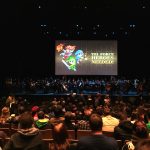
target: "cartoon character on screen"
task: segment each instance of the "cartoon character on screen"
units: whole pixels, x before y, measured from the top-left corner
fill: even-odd
[[[66,49],[63,49],[63,52],[59,55],[64,57],[62,58],[66,60],[69,56],[71,56],[73,52],[74,51],[76,46],[68,45],[64,48]]]
[[[64,44],[60,43],[60,44],[56,46],[56,50],[59,52],[63,50],[63,48]]]
[[[81,50],[77,50],[75,53],[76,61],[79,65],[80,61],[82,61],[84,58],[84,52]]]
[[[76,70],[76,60],[74,56],[70,56],[65,60],[67,61],[62,60],[62,62],[66,65],[69,70],[77,71]]]

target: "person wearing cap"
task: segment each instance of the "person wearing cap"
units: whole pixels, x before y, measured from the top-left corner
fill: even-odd
[[[33,106],[31,110],[32,112],[32,116],[34,119],[34,121],[38,120],[38,115],[37,114],[40,109],[39,106]]]

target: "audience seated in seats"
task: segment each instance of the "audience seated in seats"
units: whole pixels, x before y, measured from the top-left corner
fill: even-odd
[[[102,116],[103,124],[102,131],[114,132],[114,129],[117,125],[118,127],[119,121],[120,120],[116,118],[111,115],[111,108],[107,105],[105,105],[104,108],[104,115]]]
[[[74,114],[77,114],[78,112],[78,108],[76,104],[71,103],[70,102],[71,110]],[[76,99],[74,99],[75,103],[76,103]]]
[[[37,114],[40,109],[39,106],[33,106],[31,110],[32,112],[32,116],[34,120],[34,121],[38,120],[38,118]]]
[[[75,122],[72,122],[73,119],[74,121],[75,115],[70,111],[65,112],[65,116],[64,114],[65,118],[64,123],[68,131],[69,130],[74,130],[75,128]]]
[[[89,120],[91,113],[92,115],[93,109],[89,106],[85,106],[84,110],[83,119],[79,120],[77,124],[78,129],[81,130],[90,130]]]
[[[150,139],[144,139],[140,141],[136,144],[135,149],[136,150],[149,150],[150,148]]]
[[[17,108],[16,105],[17,107],[17,102],[15,96],[13,95],[11,95],[7,97],[6,102],[6,106],[10,108],[10,114],[15,114],[17,112]]]
[[[7,108],[6,106],[2,108],[0,118],[0,123],[3,124],[10,122],[9,121],[10,114],[10,110],[8,106]]]
[[[22,113],[23,114],[25,111],[25,107],[23,106],[19,106],[18,109],[18,114],[12,114],[11,116],[11,120],[10,120],[12,124],[18,125],[19,119]]]
[[[148,135],[148,130],[145,123],[144,123],[140,121],[136,121],[133,126],[133,134],[132,139],[138,141],[142,139],[144,139],[148,138],[149,134]]]
[[[134,134],[133,139],[136,139],[137,141],[144,138],[148,138],[149,135],[147,126],[146,125],[147,121],[145,119],[146,112],[144,108],[142,107],[144,106],[140,106],[140,108],[139,106],[137,110],[138,114],[138,118],[137,121],[134,122],[133,128],[133,132]]]
[[[130,121],[126,120],[123,120],[125,121],[121,121],[118,126],[117,125],[114,129],[114,136],[116,140],[122,140],[122,143],[124,143],[124,141],[129,140],[133,139],[132,138],[132,133],[133,135],[132,131],[133,129],[133,125]]]
[[[87,104],[88,106],[93,105],[94,101],[93,97],[91,96],[93,95],[87,95]]]
[[[104,102],[102,98],[102,94],[101,93],[97,93],[95,97],[94,98],[94,106],[96,107],[104,104]]]
[[[7,135],[4,131],[0,131],[0,139],[1,137],[0,144],[0,149],[2,149],[5,143],[5,139],[7,136]]]
[[[133,111],[131,115],[131,123],[134,124],[138,119],[138,113],[135,111]]]
[[[118,118],[120,121],[118,125],[118,127],[117,125],[114,129],[114,135],[115,139],[119,140],[123,140],[122,141],[123,144],[125,140],[130,140],[132,139],[132,135],[133,125],[129,119],[128,121],[128,117],[126,113],[127,112],[123,112],[123,108],[121,113],[121,109],[120,112],[118,110]]]
[[[104,105],[110,105],[111,101],[109,94],[108,94],[106,95],[105,96],[104,101]]]
[[[96,113],[100,115],[101,117],[103,114],[103,106],[101,105],[99,106],[97,106],[96,109]]]
[[[44,114],[45,118],[50,119],[50,106],[49,101],[42,101],[42,104],[40,106],[40,110],[44,112]]]
[[[11,136],[10,140],[7,142],[3,149],[4,150],[14,150],[18,149],[23,150],[23,149],[30,150],[46,150],[46,147],[44,145],[39,133],[39,130],[37,128],[33,127],[33,123],[34,121],[31,114],[28,112],[26,112],[22,114],[19,119],[19,130]]]
[[[49,119],[54,117],[54,110],[57,105],[57,101],[56,100],[52,100],[50,103],[50,105],[48,109],[48,113]]]
[[[76,145],[75,144],[71,144],[68,138],[68,133],[66,127],[63,123],[57,123],[59,124],[55,124],[53,129],[52,132],[52,136],[54,140],[54,143],[51,143],[49,147],[49,150],[74,150],[76,149]]]
[[[137,108],[138,116],[138,120],[144,123],[144,124],[147,123],[147,120],[145,116],[146,116],[146,111],[143,106],[141,106]]]
[[[6,100],[6,106],[10,108],[11,108],[11,105],[15,103],[16,103],[16,99],[15,96],[11,95],[9,95]]]
[[[91,114],[92,114],[93,110],[92,105],[90,106],[85,106],[84,111],[84,115],[83,119],[88,121]]]
[[[50,118],[50,122],[52,125],[56,125],[55,124],[64,122],[65,118],[63,117],[63,113],[61,105],[58,105],[54,106],[54,111],[53,109],[54,115],[54,117]]]
[[[48,118],[45,118],[45,113],[43,111],[39,111],[37,115],[38,115],[38,120],[35,121],[35,127],[36,127],[40,129],[46,129],[51,128],[51,125]]]
[[[146,126],[150,135],[150,109],[147,113],[148,124],[147,122]]]
[[[103,124],[101,116],[97,114],[92,114],[89,121],[92,134],[93,135],[81,137],[78,142],[78,150],[118,150],[118,146],[117,142],[114,138],[110,137],[108,137],[102,134],[102,128]]]

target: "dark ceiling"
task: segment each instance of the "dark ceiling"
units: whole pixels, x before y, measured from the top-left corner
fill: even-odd
[[[55,70],[51,67],[55,64],[49,64],[49,59],[54,60],[54,58],[49,58],[50,52],[49,50],[53,48],[54,37],[62,30],[64,31],[65,35],[72,32],[73,28],[78,25],[83,28],[83,38],[87,39],[91,37],[100,39],[107,34],[109,35],[113,32],[117,33],[116,39],[119,40],[119,50],[121,69],[120,73],[126,74],[127,72],[133,74],[148,74],[148,70],[143,68],[142,72],[140,72],[134,67],[147,64],[148,55],[145,55],[149,49],[149,45],[150,25],[149,21],[150,15],[150,0],[77,0],[4,0],[1,2],[0,17],[1,18],[0,25],[1,49],[0,62],[0,66],[2,70],[2,74],[21,73],[19,74],[28,73],[39,73],[39,69],[44,73],[52,72]],[[95,36],[91,35],[94,25],[103,25],[102,34]],[[77,38],[74,34],[67,39]],[[41,25],[45,25],[47,27],[41,29]],[[74,30],[74,32],[78,32],[78,30]],[[123,34],[127,33],[127,37]],[[112,39],[112,36],[108,37]]]

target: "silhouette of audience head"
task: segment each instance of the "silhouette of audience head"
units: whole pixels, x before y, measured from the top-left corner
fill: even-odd
[[[18,109],[18,113],[21,114],[25,112],[25,107],[23,106],[19,106]]]
[[[104,115],[108,116],[106,115],[109,115],[111,112],[111,108],[107,105],[106,105],[103,107]]]
[[[92,113],[93,109],[90,107],[86,106],[84,109],[84,115],[86,116],[90,116]]]
[[[67,150],[67,149],[70,145],[68,141],[68,133],[66,128],[64,124],[62,123],[58,123],[60,124],[57,124],[53,127],[52,134],[54,141],[54,143],[50,145],[50,149],[53,150]]]
[[[1,113],[2,116],[6,116],[10,115],[10,111],[8,107],[6,107],[6,106],[2,108]]]
[[[92,114],[90,117],[89,123],[90,125],[91,130],[94,131],[102,131],[102,127],[103,125],[101,116],[97,114]]]
[[[40,106],[33,106],[31,110],[32,110],[32,113],[34,113],[38,112],[40,108],[38,107]]]
[[[135,149],[136,150],[149,150],[150,148],[150,139],[145,139],[140,141],[136,144]]]
[[[65,115],[65,122],[71,122],[72,118],[73,120],[75,116],[71,111],[67,111],[67,113],[66,111],[64,117]]]
[[[143,122],[139,121],[136,121],[133,126],[133,130],[134,130],[136,136],[140,138],[148,138],[148,131],[146,126]]]
[[[17,102],[16,101],[15,96],[11,95],[7,97],[6,102],[6,106],[8,106],[9,108],[10,104]]]
[[[60,124],[56,124],[53,128],[52,134],[54,141],[58,144],[62,144],[66,142],[66,139],[68,139],[68,133],[66,127],[63,123],[58,123]]]
[[[44,119],[45,115],[46,114],[42,111],[39,111],[37,115],[38,115],[38,119]]]
[[[22,114],[21,115],[19,119],[19,128],[23,129],[27,129],[31,128],[34,122],[33,118],[31,114],[32,113],[26,112]]]
[[[61,117],[63,114],[62,110],[62,106],[60,105],[56,105],[58,106],[55,106],[54,110],[54,114],[56,118],[59,117]]]
[[[0,123],[4,124],[8,121],[7,120],[10,116],[10,109],[9,108],[5,106],[5,107],[2,108],[0,118]]]

